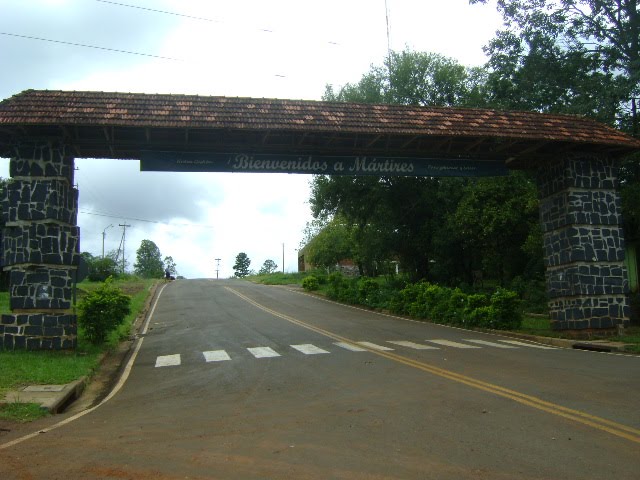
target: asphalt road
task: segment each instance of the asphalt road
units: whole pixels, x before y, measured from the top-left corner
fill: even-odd
[[[640,479],[640,357],[552,348],[502,337],[400,319],[337,304],[283,287],[259,286],[240,281],[190,280],[173,282],[163,290],[122,388],[101,406],[78,418],[62,415],[48,421],[46,428],[65,418],[68,423],[8,446],[14,438],[0,437],[0,479],[305,479]]]

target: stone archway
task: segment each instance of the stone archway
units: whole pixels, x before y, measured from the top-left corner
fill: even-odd
[[[353,174],[344,164],[359,165],[358,174],[432,175],[491,174],[507,169],[531,169],[537,174],[552,324],[555,329],[584,331],[613,328],[628,323],[627,274],[624,264],[624,237],[621,226],[620,200],[616,192],[618,160],[623,156],[640,149],[640,142],[613,129],[580,117],[473,109],[351,104],[288,100],[85,92],[28,91],[0,102],[0,156],[9,157],[11,181],[3,199],[3,267],[10,272],[10,300],[12,313],[3,315],[0,324],[0,349],[55,349],[75,347],[77,328],[71,300],[75,272],[79,263],[78,194],[73,185],[73,158],[118,158],[141,159],[143,169],[205,169],[210,172],[233,164],[232,158],[254,158],[250,171],[285,171],[293,173],[313,173],[313,168],[334,165],[334,170],[315,173]],[[342,163],[343,172],[336,170],[335,163]]]

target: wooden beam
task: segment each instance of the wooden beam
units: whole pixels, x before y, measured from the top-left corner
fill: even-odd
[[[382,136],[383,135],[378,134],[370,141],[366,144],[364,148],[371,148],[374,144],[378,142]]]
[[[407,147],[412,143],[420,137],[418,136],[413,136],[413,137],[406,141],[407,142],[402,143],[400,148],[404,148],[403,149]]]

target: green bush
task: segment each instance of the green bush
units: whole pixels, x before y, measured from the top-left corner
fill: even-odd
[[[95,345],[103,343],[110,332],[123,322],[126,315],[130,313],[130,297],[122,293],[123,292],[112,284],[112,278],[108,278],[102,285],[82,299],[79,305],[79,313],[78,320],[79,324],[83,329],[85,338],[91,343]]]
[[[517,293],[503,288],[498,288],[490,298],[491,306],[495,311],[495,317],[490,328],[501,329],[516,329],[520,328],[522,321],[522,312],[520,308],[521,301],[518,297]]]
[[[374,279],[370,278],[361,278],[358,282],[358,291],[359,303],[372,307],[374,307],[378,305],[380,297],[380,288],[378,283]]]
[[[319,289],[319,282],[318,280],[315,276],[311,275],[306,277],[302,280],[302,286],[305,290],[310,291],[314,291]]]

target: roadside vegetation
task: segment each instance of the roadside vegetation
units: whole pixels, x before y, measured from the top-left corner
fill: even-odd
[[[372,277],[346,276],[338,272],[327,273],[321,269],[308,272],[290,273],[276,273],[246,276],[245,280],[266,285],[289,285],[301,287],[308,292],[320,295],[339,302],[435,323],[451,325],[459,327],[509,331],[521,334],[559,338],[566,338],[561,331],[552,330],[547,312],[547,302],[543,284],[530,285],[528,290],[521,289],[517,280],[510,290],[489,282],[481,287],[467,286],[448,288],[426,282],[413,283],[405,276],[399,275]],[[634,326],[626,329],[624,335],[607,337],[608,340],[627,343],[627,351],[640,353],[640,327]]]
[[[77,349],[73,351],[0,351],[0,399],[9,391],[28,385],[47,384],[59,385],[69,383],[82,377],[91,377],[97,369],[104,355],[116,348],[121,341],[129,336],[135,319],[142,312],[153,285],[158,280],[150,279],[143,279],[133,276],[127,276],[106,283],[85,281],[78,284],[78,311],[85,299],[93,299],[91,305],[95,306],[106,299],[106,305],[114,303],[121,308],[125,296],[129,307],[129,313],[117,316],[118,320],[103,330],[104,336],[99,340],[83,326],[83,320],[79,317],[78,340]],[[16,403],[0,405],[0,418],[15,421],[31,421],[48,413],[37,406]],[[0,292],[0,303],[3,313],[9,313],[8,292]]]

